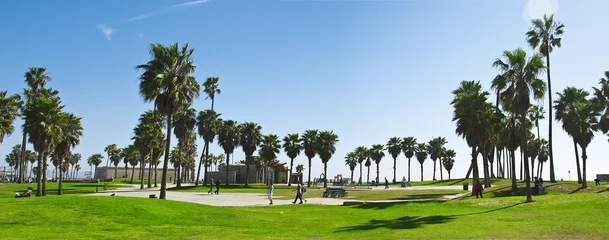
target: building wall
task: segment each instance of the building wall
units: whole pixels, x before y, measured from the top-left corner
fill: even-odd
[[[115,177],[115,167],[103,167],[98,167],[93,178],[96,179],[110,179]],[[131,178],[132,174],[132,169],[130,166],[126,172],[124,166],[122,167],[119,166],[116,170],[116,178]],[[155,178],[155,172],[153,168],[151,174],[151,179],[157,180],[162,180],[162,168],[158,168],[156,172],[156,179]],[[173,181],[175,173],[175,169],[169,168],[167,171],[167,176],[166,181]],[[134,172],[134,179],[139,178],[140,174],[140,168],[136,166]],[[144,171],[144,178],[148,179],[148,170],[147,167]]]

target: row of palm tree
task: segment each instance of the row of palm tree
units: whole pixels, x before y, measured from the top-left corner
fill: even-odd
[[[376,181],[379,181],[380,168],[379,164],[385,156],[385,150],[393,159],[393,178],[392,182],[396,183],[396,160],[402,152],[408,160],[407,181],[411,182],[411,158],[415,155],[421,166],[421,181],[423,181],[423,164],[429,156],[434,163],[433,180],[436,180],[436,167],[437,160],[441,160],[440,167],[440,179],[443,179],[442,172],[442,165],[447,170],[450,180],[450,172],[453,168],[456,155],[455,151],[451,149],[447,149],[443,146],[448,142],[442,137],[434,138],[427,143],[417,143],[417,139],[413,137],[409,137],[401,138],[392,136],[385,146],[381,144],[375,144],[368,148],[362,146],[358,147],[353,151],[346,154],[345,159],[345,165],[349,166],[351,173],[351,179],[353,180],[354,171],[359,163],[360,169],[358,184],[362,184],[363,175],[362,171],[363,165],[368,168],[367,183],[369,183],[370,167],[373,160],[377,166],[376,177]]]

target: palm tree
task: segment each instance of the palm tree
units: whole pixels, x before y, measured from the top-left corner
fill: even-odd
[[[444,149],[442,157],[442,163],[447,171],[448,173],[449,180],[451,179],[450,174],[451,171],[454,165],[454,160],[455,162],[456,153],[454,150],[450,149]]]
[[[77,178],[77,174],[74,173],[74,171],[78,165],[79,169],[80,169],[80,165],[78,164],[82,158],[81,154],[77,153],[74,154],[69,154],[68,160],[69,164],[73,166],[73,178]]]
[[[594,91],[594,97],[591,99],[597,108],[597,111],[602,114],[599,121],[599,129],[605,134],[609,132],[609,71],[604,72],[605,77],[600,79],[599,84],[601,85],[599,88],[593,87]]]
[[[415,152],[416,157],[419,162],[421,166],[421,181],[423,181],[423,164],[426,159],[428,156],[429,149],[428,148],[425,144],[426,143],[420,143],[417,145],[416,154]]]
[[[246,170],[245,185],[249,187],[249,165],[248,160],[251,159],[257,148],[260,143],[262,137],[261,133],[262,127],[255,123],[251,122],[247,122],[239,125],[238,127],[240,138],[240,144],[246,156],[246,160],[245,164],[246,166]]]
[[[230,164],[229,158],[232,153],[237,146],[239,146],[240,135],[239,130],[235,121],[231,120],[224,120],[219,130],[218,135],[218,143],[223,149],[226,156],[226,177],[225,186],[229,184],[228,176],[228,172]]]
[[[394,174],[392,183],[396,183],[396,158],[398,157],[402,150],[401,145],[402,143],[400,138],[396,137],[393,137],[388,141],[387,146],[387,150],[394,160],[393,169]]]
[[[106,166],[108,166],[110,161],[111,161],[111,157],[112,153],[116,151],[117,147],[118,148],[116,144],[110,144],[105,147],[104,152],[108,153],[107,154],[107,157]]]
[[[75,168],[76,172],[75,177],[79,176],[78,175],[78,170],[79,172],[81,168],[80,164],[76,164]]]
[[[30,168],[31,170],[29,172],[29,178],[31,178],[31,175],[33,171],[33,164],[37,161],[37,157],[36,153],[30,150],[26,150],[26,156],[25,160],[27,165],[27,162],[30,162]]]
[[[540,151],[541,146],[541,142],[540,139],[536,139],[532,138],[533,139],[529,139],[527,147],[527,151],[531,160],[531,171],[530,175],[533,176],[535,176],[535,169],[534,171],[535,160],[538,156]]]
[[[296,169],[297,173],[302,173],[304,170],[304,166],[301,164],[300,164],[296,166]]]
[[[528,119],[534,124],[537,129],[537,139],[540,139],[541,137],[539,129],[539,120],[541,120],[545,119],[545,111],[543,107],[543,106],[533,104],[529,110],[528,115]]]
[[[131,146],[129,153],[128,157],[127,155],[128,162],[132,167],[132,172],[131,177],[130,184],[134,184],[133,183],[135,172],[135,166],[137,166],[140,161],[141,157],[141,155],[138,150],[139,149],[135,143],[133,145],[129,145]]]
[[[301,145],[301,140],[298,134],[289,134],[283,138],[283,146],[284,150],[290,159],[290,171],[289,169],[290,176],[288,179],[288,186],[291,186],[291,177],[294,159],[299,155],[303,148],[302,143]]]
[[[12,151],[8,154],[6,155],[5,160],[8,165],[9,163],[9,167],[14,168],[16,171],[17,169],[17,165],[19,161],[20,153],[21,149],[21,145],[20,144],[16,144],[18,145],[13,146]]]
[[[140,69],[144,71],[140,77],[141,82],[139,88],[140,94],[146,102],[154,102],[156,108],[161,114],[167,118],[166,125],[167,123],[165,150],[166,153],[170,153],[171,140],[172,116],[184,105],[190,105],[194,99],[198,97],[200,92],[200,86],[192,75],[195,69],[195,65],[192,56],[194,49],[189,48],[187,43],[180,48],[177,43],[168,46],[164,46],[159,44],[151,44],[150,51],[152,59],[145,64],[137,66],[136,69]],[[159,199],[166,199],[166,181],[169,155],[165,154]]]
[[[563,121],[568,122],[577,133],[576,137],[578,145],[580,145],[582,152],[582,188],[587,188],[586,172],[587,148],[594,137],[594,132],[599,129],[597,118],[600,114],[592,102],[588,100],[584,102],[576,102],[570,112],[565,117]]]
[[[519,115],[522,123],[526,123],[526,115],[531,105],[530,96],[532,91],[534,99],[539,100],[545,95],[546,87],[545,83],[537,77],[545,68],[541,55],[535,54],[528,59],[525,51],[519,48],[513,51],[504,51],[503,55],[506,60],[497,59],[492,65],[498,68],[505,77],[508,82],[507,87],[501,94],[501,98],[510,103],[512,112]],[[524,162],[525,180],[527,191],[527,202],[532,201],[530,190],[530,179],[528,167],[527,142],[527,137],[522,137],[521,148],[524,154]],[[526,136],[526,124],[521,124],[521,136]],[[552,155],[550,152],[551,167],[552,169]]]
[[[259,155],[265,163],[267,167],[267,169],[276,158],[279,153],[281,148],[281,144],[278,136],[274,134],[270,134],[268,135],[263,135],[261,141],[259,152]],[[267,184],[271,182],[270,177],[270,173],[266,175],[270,178],[267,181]]]
[[[382,159],[385,155],[384,151],[385,149],[385,147],[381,144],[373,144],[370,149],[371,159],[376,163],[377,171],[376,180],[375,180],[377,185],[378,184],[380,179],[380,171],[379,166]]]
[[[211,108],[212,111],[214,108],[214,102],[216,94],[221,94],[221,90],[220,90],[218,85],[219,78],[217,77],[208,77],[204,83],[203,84],[204,91],[207,95],[206,99],[211,99],[212,103]]]
[[[117,177],[117,169],[119,164],[120,164],[122,157],[122,153],[123,149],[119,148],[117,148],[113,153],[112,151],[111,158],[111,163],[114,165],[115,169],[114,168],[115,172],[114,178],[116,179]]]
[[[30,88],[25,90],[26,103],[22,109],[22,114],[24,117],[24,126],[28,125],[28,120],[25,114],[26,109],[27,105],[39,96],[39,91],[44,89],[46,85],[51,79],[46,73],[46,68],[40,68],[30,67],[25,74],[25,81]],[[20,167],[18,168],[22,169],[24,165],[23,159],[25,159],[26,146],[27,142],[26,143],[28,133],[24,127],[23,132],[23,136],[22,143]],[[20,169],[19,177],[19,182],[22,183],[25,172]],[[41,190],[37,190],[37,193]]]
[[[328,187],[327,186],[327,164],[336,150],[336,145],[338,142],[338,136],[331,131],[321,131],[318,136],[316,144],[316,152],[318,153],[321,160],[324,165],[324,188]]]
[[[538,49],[541,54],[546,57],[547,76],[548,98],[550,106],[553,104],[552,97],[550,66],[550,53],[553,51],[554,47],[561,47],[561,38],[564,31],[564,25],[554,20],[554,15],[552,14],[548,16],[544,14],[543,19],[535,19],[531,21],[532,27],[526,34],[529,45],[534,49]],[[549,146],[550,168],[550,181],[555,183],[554,163],[553,159],[552,138],[552,111],[549,111]]]
[[[46,195],[46,160],[52,146],[53,136],[57,137],[61,136],[61,124],[62,107],[59,98],[53,97],[54,98],[39,97],[28,103],[24,110],[25,122],[24,128],[26,133],[29,135],[29,142],[33,144],[35,149],[38,153],[38,173],[36,174],[37,178],[37,196],[42,196]],[[22,152],[22,159],[25,159]]]
[[[410,177],[411,173],[411,159],[416,151],[417,139],[413,137],[405,137],[402,142],[402,146],[401,147],[404,154],[408,160],[408,182],[412,181]]]
[[[558,98],[554,103],[554,108],[556,112],[555,117],[557,121],[561,121],[563,130],[573,139],[573,144],[575,152],[576,167],[578,180],[578,183],[582,184],[582,177],[579,159],[579,155],[577,145],[577,139],[578,129],[574,129],[572,123],[565,121],[567,116],[572,110],[575,103],[579,103],[587,101],[587,98],[590,94],[584,90],[573,87],[567,87],[561,92],[557,93]]]
[[[60,125],[61,131],[62,133],[61,138],[56,141],[54,145],[54,151],[55,155],[59,161],[58,166],[62,166],[65,158],[71,150],[73,148],[77,146],[80,142],[80,138],[83,134],[83,128],[81,124],[81,119],[72,114],[68,113],[61,114]],[[62,195],[63,191],[62,187],[63,175],[63,171],[59,171],[58,195]]]
[[[205,162],[204,179],[204,184],[207,183],[207,175],[209,163],[209,144],[213,142],[215,138],[217,133],[222,125],[222,119],[219,118],[221,114],[216,113],[214,110],[206,110],[204,111],[200,111],[197,120],[198,133],[200,137],[204,140],[205,144],[203,149],[204,153],[202,152],[197,175],[197,179],[200,179],[200,171],[202,162]],[[198,180],[194,185],[198,186]],[[205,155],[205,160],[203,160],[203,155]]]
[[[310,187],[311,181],[311,166],[312,160],[315,156],[317,152],[316,151],[316,145],[319,132],[318,130],[306,130],[301,136],[304,152],[308,159],[308,176],[307,187]],[[323,178],[326,178],[325,174]]]
[[[365,154],[366,156],[366,160],[365,165],[367,168],[367,184],[371,183],[370,182],[369,179],[370,169],[371,163],[372,165],[370,154],[371,156],[370,152],[371,153],[370,149],[367,149]]]
[[[349,168],[351,172],[351,183],[353,183],[353,175],[354,171],[358,164],[358,157],[356,152],[350,152],[346,155],[345,160],[345,165],[349,166]]]
[[[445,138],[441,137],[437,137],[431,140],[430,140],[427,146],[427,149],[428,147],[430,153],[430,157],[434,163],[433,179],[434,181],[436,180],[435,176],[436,170],[436,160],[442,157],[442,151],[444,148],[444,146],[447,142]]]
[[[355,149],[355,154],[356,152],[358,162],[360,166],[360,171],[358,184],[362,184],[363,175],[362,172],[362,167],[363,163],[366,159],[366,154],[368,150],[366,147],[360,146]]]
[[[549,156],[549,144],[547,140],[543,139],[540,140],[541,144],[538,155],[539,164],[538,167],[538,176],[542,176],[543,171],[543,167],[544,163],[548,160]]]
[[[19,116],[19,111],[23,104],[20,99],[20,96],[16,94],[11,96],[7,96],[7,91],[0,92],[0,144],[2,144],[5,136],[9,136],[13,133],[14,129],[13,122],[16,117]],[[14,166],[19,166],[18,159]],[[20,155],[16,158],[19,159],[22,156]]]
[[[191,130],[195,127],[197,121],[196,117],[196,110],[191,107],[190,109],[188,105],[184,105],[177,113],[174,120],[174,133],[179,142],[178,147],[178,158],[180,163],[182,163],[181,158],[181,146],[185,144],[179,144],[187,140],[187,132]],[[181,187],[182,177],[180,173],[181,165],[178,165],[177,185],[178,188]]]
[[[93,179],[97,178],[96,177],[96,172],[98,165],[102,163],[103,159],[104,158],[102,154],[94,154],[90,156],[87,161],[89,165],[95,166],[95,169],[94,174],[95,172]],[[137,164],[137,161],[136,162]]]

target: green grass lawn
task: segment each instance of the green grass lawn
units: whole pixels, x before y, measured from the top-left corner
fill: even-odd
[[[0,198],[0,235],[5,239],[42,239],[46,238],[97,239],[178,239],[220,238],[225,239],[299,239],[318,236],[324,239],[493,239],[605,239],[609,234],[609,230],[604,223],[609,212],[607,205],[609,194],[603,193],[560,194],[537,197],[534,203],[522,203],[522,196],[478,199],[473,198],[443,202],[426,202],[368,204],[353,206],[291,205],[263,207],[214,207],[189,203],[140,198],[76,196],[72,195],[22,199]]]
[[[81,194],[94,193],[96,190],[96,186],[99,191],[103,190],[104,183],[94,183],[72,182],[66,182],[62,184],[64,194]],[[23,193],[30,185],[33,189],[32,192],[32,196],[35,196],[37,187],[36,182],[31,184],[0,184],[0,198],[14,198],[16,192]],[[58,188],[58,183],[53,183],[47,182],[47,195],[56,195]],[[108,189],[115,189],[122,186],[117,184],[109,183],[108,185]]]

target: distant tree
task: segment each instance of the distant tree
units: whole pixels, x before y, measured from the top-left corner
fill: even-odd
[[[89,165],[94,166],[95,166],[95,169],[94,174],[95,172],[93,179],[96,179],[96,172],[98,165],[102,163],[104,157],[100,154],[94,154],[90,156],[87,161]]]
[[[450,149],[443,151],[442,162],[442,163],[447,171],[448,173],[449,180],[451,179],[450,174],[451,171],[454,165],[455,157],[456,157],[456,153],[454,150]]]
[[[226,156],[226,178],[225,185],[229,186],[228,175],[228,171],[230,164],[229,158],[231,153],[232,154],[234,150],[239,144],[240,137],[240,133],[236,122],[232,120],[225,120],[219,130],[218,135],[218,143],[223,149]]]
[[[420,143],[417,145],[417,149],[415,155],[421,166],[421,181],[423,181],[423,164],[426,159],[428,156],[429,149],[428,148],[425,144],[426,143]]]
[[[118,148],[116,144],[110,144],[105,147],[104,152],[106,152],[107,156],[106,166],[108,166],[110,161],[111,161],[111,156],[117,149]]]
[[[274,134],[270,134],[266,135],[263,135],[259,151],[259,155],[262,159],[267,167],[270,168],[272,163],[276,158],[279,153],[281,148],[281,144],[278,136]],[[271,183],[270,174],[266,174],[269,178],[266,183]]]
[[[14,129],[13,122],[15,118],[19,116],[19,111],[22,106],[23,102],[21,100],[20,96],[16,94],[11,96],[7,96],[7,91],[2,91],[4,92],[0,92],[0,114],[0,132],[0,144],[2,144],[5,136],[9,136],[13,133]],[[16,161],[15,166],[19,165]],[[18,160],[19,158],[22,156],[18,156]]]
[[[441,158],[442,152],[444,148],[444,146],[447,142],[445,138],[441,137],[437,137],[431,140],[430,140],[427,146],[429,150],[430,157],[434,163],[433,178],[431,179],[436,180],[435,176],[436,170],[436,160],[440,158]],[[441,174],[441,169],[440,172]]]
[[[289,134],[283,138],[283,146],[284,150],[290,159],[290,177],[292,173],[293,163],[294,159],[298,156],[303,149],[303,147],[301,143],[301,140],[298,134]],[[288,186],[291,186],[291,178],[292,177],[288,178]]]
[[[351,183],[353,183],[353,175],[354,171],[357,166],[358,162],[358,157],[356,152],[350,152],[346,155],[345,160],[345,165],[349,166],[349,168],[351,172]]]
[[[365,159],[366,161],[366,155],[368,150],[366,147],[360,146],[355,149],[355,153],[357,154],[357,158],[360,168],[359,180],[358,182],[361,186],[363,177],[362,168],[362,164],[363,166]]]
[[[377,171],[376,181],[377,185],[379,180],[380,182],[380,171],[379,166],[382,159],[385,155],[384,151],[385,149],[383,145],[381,144],[374,144],[370,149],[371,155],[371,159],[376,163]]]
[[[306,130],[301,136],[303,148],[304,152],[308,159],[308,174],[307,187],[310,187],[311,181],[311,166],[312,160],[315,156],[317,152],[316,151],[316,145],[319,132],[318,130]],[[325,174],[323,178],[326,178]]]
[[[240,144],[245,154],[246,160],[252,157],[261,141],[262,136],[261,132],[263,127],[255,123],[251,122],[247,122],[239,125],[238,127],[240,138]],[[248,186],[249,182],[249,164],[245,164],[246,166],[246,170],[245,185]]]
[[[401,139],[397,137],[393,137],[388,141],[387,146],[387,150],[392,157],[394,161],[393,166],[393,178],[392,182],[396,184],[396,159],[399,155],[401,153],[402,149],[401,147],[402,143]]]
[[[412,181],[411,180],[410,175],[411,177],[411,159],[416,151],[417,141],[417,139],[413,137],[405,137],[402,142],[402,150],[404,154],[408,160],[408,182]]]
[[[208,77],[204,83],[203,84],[204,91],[207,95],[206,99],[211,99],[212,103],[211,108],[212,111],[214,108],[214,103],[216,94],[221,94],[221,90],[219,88],[219,83],[218,85],[219,78],[217,77]]]
[[[297,173],[302,173],[304,170],[304,166],[301,164],[300,164],[296,166],[296,169]]]
[[[318,153],[321,160],[324,165],[324,188],[328,187],[327,186],[327,178],[328,180],[327,171],[327,164],[336,150],[336,145],[338,142],[338,136],[331,131],[321,131],[318,136],[316,144],[316,152]]]

